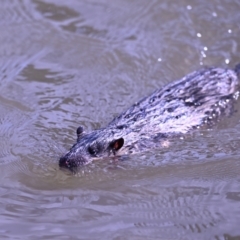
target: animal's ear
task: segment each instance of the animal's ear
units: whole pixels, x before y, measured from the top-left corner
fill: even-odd
[[[124,139],[122,138],[118,138],[120,139],[113,140],[110,144],[110,149],[114,152],[115,152],[122,148],[122,147],[124,143]]]
[[[76,134],[77,132],[77,140],[79,140],[84,134],[84,130],[82,126],[79,126],[77,129]]]

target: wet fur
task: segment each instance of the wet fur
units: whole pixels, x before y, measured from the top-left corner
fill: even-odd
[[[79,130],[77,143],[73,145],[69,152],[59,160],[59,166],[71,169],[86,164],[92,161],[92,160],[111,156],[127,154],[146,150],[156,146],[156,142],[161,142],[174,136],[186,133],[193,129],[203,126],[211,126],[220,116],[225,115],[229,116],[232,111],[234,101],[238,98],[240,86],[239,79],[240,65],[237,65],[235,70],[216,68],[207,68],[194,72],[179,80],[171,83],[160,89],[136,103],[112,121],[104,128],[96,130],[90,133],[84,133],[82,128]]]

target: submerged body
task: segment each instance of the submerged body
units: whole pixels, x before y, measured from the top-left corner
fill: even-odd
[[[61,157],[59,162],[59,166],[71,169],[84,165],[96,159],[127,154],[146,150],[158,146],[160,147],[164,145],[164,141],[174,136],[187,133],[192,129],[206,125],[210,125],[222,115],[230,115],[233,109],[233,103],[238,98],[240,87],[240,63],[234,70],[218,68],[207,68],[194,72],[179,80],[169,84],[136,103],[108,124],[105,128],[99,129],[89,133],[84,133],[80,126],[77,131],[78,137],[77,141],[65,156]]]

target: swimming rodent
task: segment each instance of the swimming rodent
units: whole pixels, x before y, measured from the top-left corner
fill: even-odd
[[[110,122],[106,127],[87,133],[84,132],[82,127],[77,128],[77,141],[67,153],[59,159],[59,166],[72,170],[76,168],[87,164],[96,159],[100,159],[113,156],[118,156],[148,150],[156,146],[156,141],[159,147],[164,147],[164,141],[172,137],[186,133],[193,129],[203,126],[210,126],[223,115],[229,116],[233,109],[234,101],[239,97],[240,83],[240,63],[233,70],[220,68],[205,68],[189,74],[183,78],[173,82],[154,92],[133,105],[128,109]]]

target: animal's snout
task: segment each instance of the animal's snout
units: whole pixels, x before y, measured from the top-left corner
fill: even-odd
[[[65,156],[64,156],[60,158],[59,163],[59,167],[64,168],[69,168],[69,161],[67,157]]]
[[[60,156],[59,163],[59,167],[62,168],[68,169],[72,171],[79,166],[82,166],[86,164],[88,162],[85,159],[80,156],[72,155],[71,152],[70,152],[65,155],[61,157]]]

